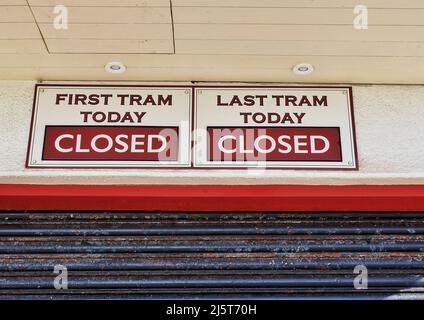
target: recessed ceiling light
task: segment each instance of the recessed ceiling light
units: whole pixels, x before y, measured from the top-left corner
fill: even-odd
[[[105,70],[110,73],[116,73],[114,74],[124,73],[126,70],[126,66],[120,62],[109,62],[109,63],[105,65]]]
[[[293,72],[298,75],[307,75],[311,74],[314,70],[314,66],[308,63],[301,63],[296,65],[293,68]]]

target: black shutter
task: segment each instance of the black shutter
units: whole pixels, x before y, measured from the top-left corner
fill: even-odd
[[[343,212],[321,213],[237,213],[96,212],[0,212],[0,299],[135,298],[265,298],[381,298],[424,297],[424,213],[347,213]],[[52,284],[56,276],[53,272],[55,264],[65,266],[68,272],[68,290],[56,290]],[[362,264],[368,268],[368,290],[354,289],[354,267]]]

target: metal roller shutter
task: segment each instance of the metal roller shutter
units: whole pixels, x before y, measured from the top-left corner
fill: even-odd
[[[105,212],[1,212],[0,220],[0,298],[7,299],[31,298],[35,299],[122,298],[130,299],[169,298],[241,298],[383,298],[424,297],[424,213],[386,213],[346,212],[322,213],[229,213]],[[354,289],[353,281],[356,276],[353,271],[356,265],[364,265],[368,268],[369,282],[367,291]],[[68,290],[56,290],[53,285],[55,264],[68,267]]]

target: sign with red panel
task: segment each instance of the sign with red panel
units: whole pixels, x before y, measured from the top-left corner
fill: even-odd
[[[342,161],[342,157],[340,141],[340,129],[336,127],[329,128],[293,127],[249,127],[243,128],[231,127],[208,127],[209,147],[208,161],[249,161],[253,160],[262,161],[333,161],[338,162]]]
[[[357,170],[357,163],[351,87],[226,86],[204,85],[120,85],[37,84],[36,90],[27,160],[27,167],[42,168],[163,168],[220,169],[249,168],[284,169],[332,169]]]
[[[121,126],[45,126],[44,147],[42,157],[43,160],[98,160],[149,161],[162,161],[166,159],[170,161],[178,161],[178,127],[143,127]]]
[[[141,167],[191,167],[191,146],[192,88],[185,86],[140,86],[64,85],[42,84],[36,86],[36,98],[34,103],[33,118],[28,154],[27,167],[73,167],[77,168],[114,167],[136,168]]]
[[[301,87],[231,86],[224,87],[214,86],[195,87],[195,123],[196,133],[194,137],[196,145],[193,162],[196,168],[246,168],[252,167],[300,169],[334,169],[357,170],[357,164],[351,88],[347,87]]]

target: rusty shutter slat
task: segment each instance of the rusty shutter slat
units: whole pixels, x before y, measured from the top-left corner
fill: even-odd
[[[381,298],[424,297],[424,213],[227,213],[83,212],[0,212],[0,299],[32,298],[37,299],[121,298],[128,299],[171,298],[244,298]],[[356,265],[366,265],[369,273],[369,289],[357,291],[352,284],[355,277],[353,270]],[[53,286],[55,264],[68,267],[69,290],[55,290]]]

